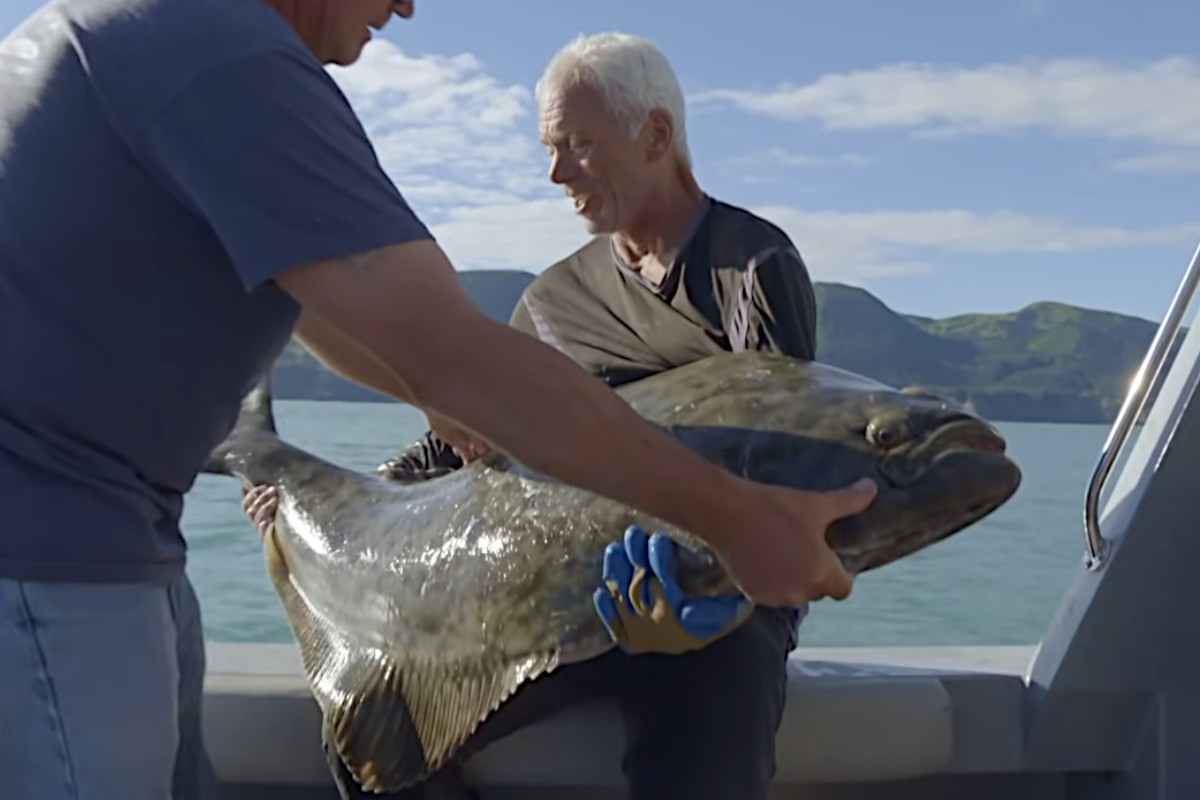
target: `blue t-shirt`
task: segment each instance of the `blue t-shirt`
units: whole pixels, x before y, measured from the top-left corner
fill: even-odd
[[[45,7],[0,43],[0,579],[85,581],[166,581],[183,571],[185,544],[178,528],[183,501],[207,455],[231,429],[243,393],[272,365],[291,333],[300,308],[271,279],[290,267],[430,236],[384,173],[345,97],[288,23],[262,0],[61,0]]]

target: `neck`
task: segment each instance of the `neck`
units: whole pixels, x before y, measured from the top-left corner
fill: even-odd
[[[667,263],[671,261],[704,203],[706,197],[688,168],[680,164],[673,179],[647,193],[643,212],[638,215],[636,223],[616,231],[612,235],[615,242],[631,263],[650,257]]]

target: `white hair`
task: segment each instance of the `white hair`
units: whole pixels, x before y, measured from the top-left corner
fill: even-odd
[[[687,166],[691,164],[686,134],[684,96],[672,67],[661,51],[649,40],[626,33],[608,32],[589,35],[581,35],[561,49],[548,64],[534,90],[540,111],[548,99],[578,85],[590,86],[603,94],[609,110],[625,123],[631,138],[637,135],[652,110],[661,109],[671,116],[674,129],[674,144],[677,157]]]

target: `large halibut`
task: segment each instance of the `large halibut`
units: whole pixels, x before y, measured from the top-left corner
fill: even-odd
[[[684,588],[701,593],[728,592],[730,584],[713,555],[695,537],[608,499],[545,477],[497,452],[447,475],[409,484],[347,470],[286,443],[277,437],[266,383],[247,395],[237,427],[214,453],[206,471],[236,476],[247,485],[274,484],[280,495],[275,527],[265,543],[268,569],[296,639],[311,687],[344,763],[366,790],[393,791],[411,785],[446,763],[477,726],[522,684],[565,664],[595,657],[614,646],[593,609],[592,594],[599,584],[604,548],[632,524],[669,533],[680,542],[679,579]],[[870,509],[833,525],[828,540],[852,574],[874,569],[946,538],[996,510],[1015,493],[1022,477],[995,428],[953,403],[917,390],[898,390],[830,366],[763,352],[722,354],[620,387],[617,391],[638,413],[662,426],[686,446],[737,474],[762,482],[808,489],[833,489],[871,475],[881,488]]]

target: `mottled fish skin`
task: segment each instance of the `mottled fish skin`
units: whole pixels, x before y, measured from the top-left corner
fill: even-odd
[[[712,554],[693,536],[612,501],[539,475],[497,453],[445,476],[408,485],[343,469],[276,439],[265,388],[249,398],[238,428],[213,456],[209,471],[235,475],[249,485],[270,483],[280,491],[276,527],[267,547],[271,572],[301,647],[318,702],[347,730],[367,681],[380,697],[379,680],[404,695],[422,757],[398,765],[368,748],[353,730],[338,739],[344,759],[367,788],[395,790],[440,766],[483,718],[523,682],[559,665],[597,656],[613,646],[591,605],[605,548],[633,524],[670,533],[686,546],[680,557],[681,584],[695,592],[729,591],[728,582]],[[900,391],[848,372],[771,353],[749,352],[715,356],[617,389],[640,414],[663,426],[688,446],[739,475],[764,482],[809,489],[833,489],[871,475],[881,488],[869,510],[832,526],[828,541],[853,574],[873,569],[935,543],[991,513],[1016,492],[1021,476],[994,428],[954,403],[914,390]]]

